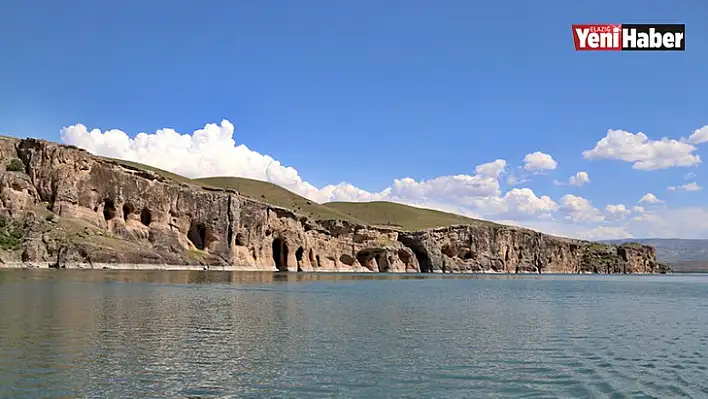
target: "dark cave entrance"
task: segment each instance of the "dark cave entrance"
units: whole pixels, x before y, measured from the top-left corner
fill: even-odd
[[[134,211],[134,207],[129,203],[127,203],[123,205],[122,209],[123,213],[123,217],[125,221],[127,221],[130,214],[132,214]]]
[[[373,257],[371,252],[364,250],[360,251],[356,254],[356,256],[357,260],[361,266],[368,269],[372,271],[377,271],[372,269],[370,262],[372,258]],[[378,269],[378,266],[375,268]]]
[[[149,226],[151,222],[151,213],[149,209],[145,208],[143,208],[140,215],[140,219],[142,224],[146,226]],[[201,240],[204,241],[204,239]]]
[[[103,212],[104,218],[107,222],[108,221],[112,219],[116,216],[117,211],[116,210],[114,201],[111,199],[105,199],[104,202],[104,207]]]
[[[203,223],[199,223],[191,222],[189,231],[187,237],[197,249],[202,250],[206,249],[206,228]]]
[[[273,258],[275,263],[276,268],[280,271],[288,271],[287,262],[288,254],[288,250],[287,246],[283,240],[279,238],[275,238],[277,239],[273,240],[272,247]]]
[[[432,265],[429,257],[426,252],[413,247],[410,247],[419,263],[421,273],[432,273]]]
[[[297,271],[301,273],[302,269],[301,265],[304,251],[303,247],[299,247],[296,251],[295,256],[296,256],[297,266]]]

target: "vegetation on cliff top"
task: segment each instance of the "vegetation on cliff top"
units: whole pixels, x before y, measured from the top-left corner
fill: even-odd
[[[495,225],[496,223],[484,220],[474,219],[451,213],[382,201],[373,202],[336,202],[324,203],[326,207],[338,210],[348,215],[364,221],[370,225],[395,228],[410,231],[451,225],[468,224],[477,224],[482,223]]]
[[[367,224],[366,222],[357,218],[314,202],[272,183],[245,178],[233,177],[211,177],[207,178],[194,179],[193,182],[210,187],[229,188],[233,189],[245,196],[277,206],[289,209],[314,219],[340,219],[347,220],[354,223]]]
[[[172,180],[182,183],[194,184],[210,188],[229,188],[237,191],[244,196],[291,210],[315,220],[340,219],[359,224],[393,228],[408,231],[462,224],[497,224],[489,221],[470,218],[451,213],[383,201],[369,202],[334,202],[319,204],[272,183],[240,177],[214,177],[191,179],[157,168],[134,162],[110,158],[105,159],[130,167],[147,170]]]
[[[251,179],[235,177],[212,177],[191,180],[209,187],[232,188],[245,196],[288,209],[315,219],[341,219],[360,224],[392,228],[404,230],[415,230],[459,224],[476,224],[480,223],[495,224],[491,222],[469,218],[455,214],[383,201],[367,202],[333,202],[318,204],[275,184]]]

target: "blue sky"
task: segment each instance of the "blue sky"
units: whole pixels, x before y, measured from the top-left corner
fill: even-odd
[[[645,133],[652,142],[665,137],[684,140],[707,123],[708,3],[652,1],[543,2],[403,1],[240,1],[106,2],[84,1],[46,2],[41,8],[27,1],[5,0],[0,6],[0,132],[8,135],[38,137],[77,144],[97,153],[109,153],[122,144],[102,139],[100,144],[79,129],[62,137],[61,128],[81,123],[88,130],[121,130],[131,147],[114,155],[138,159],[193,176],[219,172],[259,178],[257,155],[206,150],[199,158],[172,148],[172,153],[139,152],[126,138],[168,127],[185,135],[225,119],[235,126],[234,140],[256,154],[271,156],[318,190],[345,182],[374,195],[393,186],[394,179],[413,178],[416,190],[375,196],[314,192],[283,169],[271,180],[315,199],[388,199],[518,223],[553,233],[577,236],[708,236],[708,224],[685,229],[671,220],[696,219],[706,204],[705,191],[667,190],[667,186],[706,185],[703,163],[638,171],[626,160],[585,158],[582,151],[591,150],[611,129]],[[686,52],[574,52],[570,25],[574,23],[686,23]],[[479,176],[474,167],[498,159],[505,159],[504,171],[495,177],[499,192],[490,194],[477,186],[454,189],[455,179],[423,187],[430,179],[458,175]],[[557,166],[537,174],[522,171],[524,155],[538,151],[551,155]],[[526,198],[507,205],[505,195],[514,190],[529,189],[537,199],[546,196],[558,207]],[[646,208],[608,221],[606,205]],[[581,208],[593,214],[575,198],[585,199],[604,216],[585,218],[572,216]],[[560,183],[580,171],[588,172],[590,182],[579,187]],[[681,158],[669,147],[648,147],[641,151],[662,151],[654,158]],[[636,204],[649,191],[665,202]],[[705,158],[708,144],[699,143],[691,153]],[[520,184],[509,184],[509,176],[530,179]],[[194,170],[178,169],[195,158]],[[184,162],[171,167],[170,159],[184,157]],[[535,204],[545,209],[529,212]]]

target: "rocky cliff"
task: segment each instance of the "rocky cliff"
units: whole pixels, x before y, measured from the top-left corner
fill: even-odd
[[[425,272],[456,272],[645,273],[661,271],[656,262],[654,248],[634,244],[610,245],[553,237],[525,229],[487,224],[453,226],[410,232],[354,224],[343,220],[311,220],[292,211],[242,196],[239,192],[174,181],[156,173],[94,156],[83,150],[40,140],[2,138],[0,142],[0,199],[2,263],[47,267],[198,267],[208,269],[251,270]]]

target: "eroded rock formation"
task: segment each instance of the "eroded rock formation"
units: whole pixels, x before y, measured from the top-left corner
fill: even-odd
[[[649,273],[657,271],[654,248],[636,245],[613,246],[555,237],[524,229],[487,224],[446,227],[415,232],[406,232],[353,224],[342,220],[311,220],[292,211],[242,196],[235,191],[209,188],[173,181],[155,173],[96,157],[83,150],[35,139],[6,139],[0,139],[0,213],[21,223],[25,232],[20,249],[3,251],[3,261],[18,258],[26,265],[65,267],[97,267],[108,265],[197,265],[201,267],[240,270],[430,272],[556,272]],[[20,159],[25,170],[13,170],[7,166],[14,159]]]

